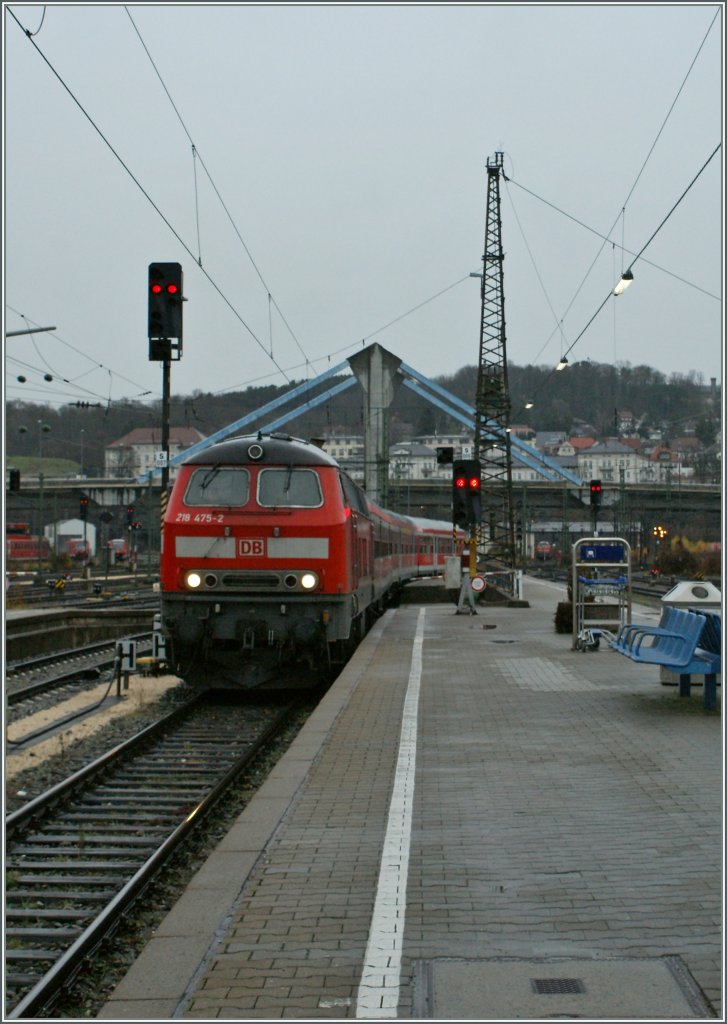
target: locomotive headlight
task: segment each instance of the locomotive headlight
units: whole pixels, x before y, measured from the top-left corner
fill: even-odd
[[[189,571],[185,577],[185,585],[191,589],[196,589],[200,587],[202,583],[202,577],[197,571]]]
[[[319,581],[318,574],[311,572],[304,572],[300,578],[300,583],[303,589],[308,590],[314,590],[317,586]]]

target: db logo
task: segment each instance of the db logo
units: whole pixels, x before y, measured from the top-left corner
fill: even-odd
[[[261,537],[254,539],[239,539],[239,556],[263,556],[265,551],[264,541]]]

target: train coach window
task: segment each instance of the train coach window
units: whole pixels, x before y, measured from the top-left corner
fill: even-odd
[[[184,498],[184,504],[192,506],[242,506],[248,503],[250,492],[250,477],[248,469],[213,466],[199,468],[191,475]]]
[[[281,468],[262,469],[258,477],[257,500],[262,507],[304,507],[309,508],[322,506],[323,501],[319,477],[315,471],[307,469]]]

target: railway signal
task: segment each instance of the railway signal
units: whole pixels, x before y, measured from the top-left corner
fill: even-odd
[[[453,472],[452,484],[453,488],[452,493],[452,520],[455,525],[464,526],[468,525],[467,504],[466,475],[458,466]]]
[[[16,492],[20,491],[20,486],[21,482],[20,477],[20,469],[9,469],[9,490],[12,492]]]
[[[134,520],[135,506],[129,505],[126,510],[126,519],[128,528],[132,528]]]
[[[590,482],[590,504],[595,507],[599,507],[601,503],[602,490],[601,479],[592,479]]]
[[[81,496],[79,500],[79,506],[80,518],[86,522],[88,513],[89,499],[87,496]]]
[[[177,347],[181,355],[182,329],[183,277],[181,263],[150,263],[149,268],[148,295],[148,319],[149,357],[152,362],[171,358],[171,339],[176,339],[178,343]]]
[[[481,506],[480,502],[481,488],[481,464],[479,460],[469,459],[460,459],[453,462],[452,491],[453,524],[461,526],[471,526],[480,522],[481,516]]]

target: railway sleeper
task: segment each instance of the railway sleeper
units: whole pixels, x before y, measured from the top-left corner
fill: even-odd
[[[66,889],[56,891],[49,889],[21,889],[13,888],[10,895],[6,900],[10,898],[18,902],[41,902],[46,904],[55,902],[82,901],[89,903],[105,904],[109,899],[109,891],[70,891]],[[115,891],[116,886],[109,887],[111,891]]]
[[[20,874],[15,877],[15,882],[19,885],[33,886],[37,885],[80,886],[86,885],[99,887],[105,885],[113,892],[118,888],[114,879],[110,879],[107,873],[103,875],[91,875],[83,876],[75,874],[50,874]],[[11,892],[17,891],[13,888]]]
[[[56,941],[72,942],[85,930],[81,927],[34,928],[8,927],[5,932],[7,940],[15,940],[22,939],[27,942]],[[14,951],[6,949],[6,956]],[[32,952],[37,955],[37,950],[33,947]]]
[[[83,861],[75,862],[70,860],[49,862],[45,861],[15,861],[10,859],[6,861],[6,869],[11,871],[24,869],[39,872],[64,869],[68,871],[81,870],[94,870],[108,872],[111,867],[117,870],[123,869],[131,871],[135,870],[139,863],[138,859],[122,861],[117,860],[95,861]],[[42,881],[44,876],[34,876]],[[99,879],[95,877],[94,881],[98,883]]]
[[[31,961],[36,962],[43,961],[54,962],[60,958],[64,950],[54,949],[32,949],[34,950],[6,948],[5,953],[5,958],[7,962],[12,962]]]
[[[29,908],[7,907],[5,915],[7,920],[35,920],[48,919],[62,921],[67,921],[87,919],[90,913],[89,909],[51,908]],[[66,894],[66,899],[70,898]]]
[[[13,842],[9,852],[12,857],[34,855],[63,856],[76,852],[95,855],[101,852],[101,848],[124,849],[127,854],[133,854],[133,848],[153,848],[157,845],[155,839],[146,834],[124,835],[117,835],[113,829],[103,833],[92,830],[79,829],[75,834],[65,833],[60,835],[36,834],[31,833]],[[83,850],[88,845],[88,850]]]

